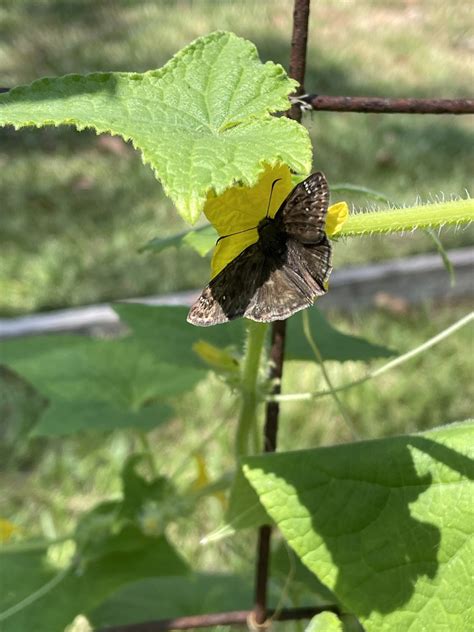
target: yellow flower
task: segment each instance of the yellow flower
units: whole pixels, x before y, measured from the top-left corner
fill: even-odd
[[[198,491],[206,487],[211,484],[205,460],[201,453],[197,453],[193,455],[196,463],[197,469],[197,477],[191,486],[192,491]],[[221,491],[215,491],[212,495],[216,497],[219,501],[225,510],[226,504],[226,498],[225,494]]]
[[[344,223],[347,219],[349,215],[349,210],[348,206],[346,202],[340,202],[333,205],[329,206],[328,211],[326,222],[326,233],[329,237],[333,237],[339,233]]]
[[[262,176],[256,185],[250,188],[242,186],[232,187],[219,196],[209,195],[204,208],[204,212],[209,221],[213,224],[220,236],[226,237],[219,240],[214,251],[211,267],[212,271],[212,277],[216,276],[220,271],[246,248],[258,240],[257,226],[259,222],[265,215],[269,204],[269,217],[274,217],[280,206],[290,192],[302,178],[295,179],[286,165],[281,165],[274,167],[267,166]],[[344,201],[329,207],[326,226],[326,232],[330,238],[339,232],[348,215],[348,207]],[[272,192],[272,184],[277,180],[275,184]]]
[[[207,364],[216,369],[219,369],[225,371],[236,372],[239,367],[238,361],[226,350],[215,346],[203,340],[199,340],[192,345],[193,351]]]
[[[0,518],[0,542],[4,543],[9,541],[14,533],[18,531],[18,527],[9,521],[4,519]]]

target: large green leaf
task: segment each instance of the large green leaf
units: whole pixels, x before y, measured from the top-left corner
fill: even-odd
[[[166,362],[194,366],[203,366],[202,362],[192,350],[192,345],[200,339],[220,347],[230,346],[240,348],[245,338],[245,321],[241,319],[218,326],[206,328],[195,327],[186,322],[188,309],[184,307],[156,306],[129,304],[114,305],[114,309],[122,320],[131,328],[136,338],[159,349],[160,357]],[[349,360],[366,360],[393,355],[393,352],[385,347],[373,344],[364,339],[342,333],[330,325],[320,311],[315,308],[308,311],[313,336],[321,351],[322,357],[326,360],[344,361]],[[289,319],[286,348],[286,358],[296,360],[314,360],[314,355],[303,333],[300,313]]]
[[[265,164],[286,163],[295,173],[306,173],[310,170],[312,153],[309,136],[304,127],[284,117],[272,117],[271,113],[288,109],[288,95],[295,90],[296,82],[289,80],[282,66],[269,62],[262,64],[252,43],[231,33],[216,32],[196,40],[178,53],[163,68],[143,73],[100,73],[40,79],[28,86],[22,86],[0,96],[0,125],[13,125],[17,128],[30,125],[73,125],[80,130],[87,128],[122,136],[142,152],[144,162],[149,163],[185,219],[193,223],[199,216],[209,192],[221,193],[238,181],[248,186],[254,185],[263,171]]]
[[[170,415],[170,408],[163,403],[163,399],[190,390],[202,376],[203,372],[193,368],[180,369],[174,364],[168,364],[161,360],[158,350],[147,348],[130,338],[115,340],[102,340],[56,336],[48,336],[31,345],[28,341],[14,340],[2,344],[1,360],[12,367],[50,401],[34,431],[35,434],[52,435],[67,434],[87,429],[101,431],[128,426],[147,430],[165,421]],[[23,344],[25,351],[22,355]]]
[[[98,606],[110,595],[123,585],[145,577],[180,575],[188,573],[188,568],[164,537],[148,537],[135,533],[134,548],[117,546],[116,550],[99,557],[82,567],[74,567],[54,586],[54,579],[60,572],[48,562],[44,553],[4,553],[0,555],[0,575],[1,579],[0,608],[3,612],[36,593],[41,588],[47,586],[43,596],[38,599],[33,599],[16,613],[0,622],[1,632],[21,632],[29,630],[36,632],[63,632],[65,627],[79,614],[86,614]],[[51,588],[47,589],[49,581]]]
[[[333,590],[345,609],[354,613],[361,621],[368,632],[420,632],[432,629],[435,621],[438,629],[458,631],[472,629],[472,596],[470,574],[474,552],[473,486],[474,470],[473,452],[474,422],[464,422],[421,434],[332,447],[247,458],[243,466],[244,473],[266,510],[305,565]]]

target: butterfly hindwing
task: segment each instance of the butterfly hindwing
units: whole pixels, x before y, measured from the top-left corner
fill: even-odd
[[[258,288],[247,309],[244,316],[253,320],[261,322],[269,322],[286,319],[297,311],[311,305],[313,301],[312,292],[300,275],[286,262],[273,270],[269,278]]]
[[[318,243],[325,235],[326,216],[329,203],[329,190],[326,178],[321,172],[316,172],[300,183],[294,188],[278,210],[275,219],[280,222],[288,235],[303,243]]]
[[[318,287],[314,298],[324,294],[327,290],[327,284],[332,268],[332,249],[329,241],[325,235],[323,239],[318,245],[308,244],[302,244],[297,241],[295,247],[298,253],[299,269],[305,268],[307,272],[311,277]]]

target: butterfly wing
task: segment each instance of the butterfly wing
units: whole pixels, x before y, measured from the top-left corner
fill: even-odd
[[[325,236],[326,217],[329,203],[329,190],[326,178],[321,172],[316,172],[295,187],[282,204],[276,214],[275,219],[281,224],[284,231],[291,237],[304,244],[316,244],[322,241]]]
[[[257,242],[248,247],[234,259],[218,274],[210,282],[190,309],[187,319],[191,324],[202,326],[209,326],[226,322],[245,315],[246,310],[254,297],[258,288],[263,285],[271,270],[266,263],[266,259]]]
[[[293,239],[288,239],[287,248],[283,261],[275,262],[268,279],[257,289],[244,314],[245,317],[262,322],[271,322],[277,320],[283,320],[300,310],[312,305],[316,298],[326,293],[327,289],[327,281],[331,271],[331,245],[325,236],[319,245],[309,245],[303,244]]]
[[[226,322],[242,316],[258,322],[271,322],[285,319],[298,311],[311,305],[316,297],[326,293],[326,283],[331,270],[331,247],[325,236],[319,245],[306,245],[292,239],[288,240],[284,256],[279,258],[265,256],[258,243],[251,245],[232,261],[211,281],[191,308],[187,320],[192,324],[200,326],[209,326]]]

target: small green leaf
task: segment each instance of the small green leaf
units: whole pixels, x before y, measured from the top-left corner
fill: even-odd
[[[144,162],[149,163],[160,180],[167,195],[171,198],[186,221],[193,223],[198,219],[209,192],[220,194],[238,181],[248,186],[255,184],[264,170],[264,164],[286,163],[295,173],[305,174],[310,170],[312,153],[309,135],[304,127],[285,117],[272,117],[271,113],[288,109],[288,96],[298,84],[289,79],[281,66],[270,62],[262,64],[252,43],[231,33],[216,32],[196,40],[178,53],[163,68],[143,73],[100,73],[40,79],[28,86],[18,87],[0,96],[0,125],[12,125],[17,129],[25,126],[74,125],[79,131],[86,128],[122,136],[142,152]]]
[[[350,183],[338,183],[331,185],[331,193],[338,193],[345,192],[361,194],[378,201],[387,203],[392,205],[394,202],[383,193],[364,186],[357,185]]]
[[[218,235],[217,231],[210,225],[205,225],[198,228],[189,230],[164,238],[156,238],[151,240],[142,247],[140,252],[150,251],[157,254],[171,247],[178,248],[185,245],[190,247],[203,256],[209,253],[215,245]]]
[[[215,246],[218,234],[213,226],[209,225],[198,231],[190,231],[183,237],[182,242],[189,246],[202,256],[204,256],[210,252]]]
[[[343,605],[344,610],[355,614],[368,632],[421,631],[432,629],[433,622],[447,630],[466,630],[471,628],[472,602],[470,591],[469,569],[474,551],[474,522],[472,518],[474,422],[450,425],[427,433],[333,447],[247,458],[243,464],[244,473],[266,510],[305,565],[333,591]]]
[[[140,253],[147,252],[152,252],[158,254],[167,249],[174,247],[179,248],[183,242],[183,238],[191,231],[185,231],[166,237],[162,238],[158,237],[152,239],[143,245],[139,250]]]
[[[169,496],[175,497],[176,492],[174,491],[170,482],[164,477],[158,476],[150,481],[146,479],[137,472],[137,467],[142,460],[146,457],[142,454],[133,453],[126,461],[122,471],[123,503],[122,513],[134,519],[147,501],[165,502]]]

